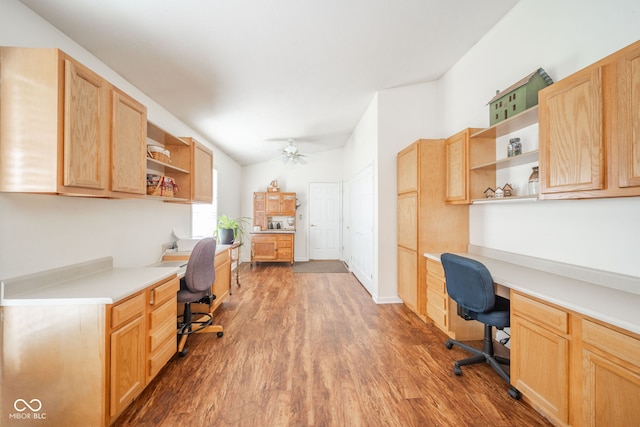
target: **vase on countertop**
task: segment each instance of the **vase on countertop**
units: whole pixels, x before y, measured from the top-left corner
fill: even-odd
[[[538,196],[539,190],[539,168],[540,167],[536,166],[532,168],[532,172],[530,176],[529,175],[528,186],[528,194],[533,196],[534,195]]]

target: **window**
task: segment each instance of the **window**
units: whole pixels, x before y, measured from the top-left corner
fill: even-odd
[[[211,204],[203,203],[195,204],[191,205],[191,233],[192,237],[212,237],[215,230],[217,218],[217,197],[218,193],[217,184],[217,170],[213,169],[213,201]]]

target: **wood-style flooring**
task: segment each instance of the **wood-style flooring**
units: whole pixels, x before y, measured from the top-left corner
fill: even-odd
[[[551,425],[524,402],[510,399],[504,381],[486,364],[463,368],[463,375],[458,377],[453,374],[453,361],[469,356],[458,348],[446,350],[446,336],[434,326],[423,322],[402,304],[377,305],[352,274],[293,273],[289,264],[260,264],[251,268],[244,263],[240,270],[241,287],[232,286],[232,294],[216,312],[216,322],[224,326],[224,337],[218,338],[215,334],[195,334],[187,341],[188,355],[183,358],[175,356],[116,422],[116,426],[363,426],[544,426]]]

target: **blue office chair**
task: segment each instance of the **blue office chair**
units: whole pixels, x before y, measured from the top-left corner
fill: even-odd
[[[481,262],[449,253],[445,253],[440,256],[445,273],[447,294],[458,304],[458,314],[466,320],[476,320],[484,324],[483,350],[479,350],[459,341],[451,339],[447,340],[445,344],[449,350],[455,345],[471,353],[472,357],[454,362],[454,372],[457,376],[462,375],[461,366],[487,362],[509,385],[510,381],[509,375],[500,364],[509,366],[510,360],[494,355],[492,328],[502,329],[510,325],[510,301],[495,294],[493,278],[487,268]],[[521,395],[517,389],[510,385],[509,395],[515,399],[519,399]]]
[[[185,356],[188,351],[185,347],[188,336],[197,332],[216,332],[219,338],[223,336],[223,327],[218,325],[213,325],[213,317],[211,311],[212,302],[217,297],[210,292],[215,279],[215,271],[214,260],[216,249],[216,240],[212,238],[204,238],[196,244],[189,258],[185,275],[180,282],[180,289],[177,295],[178,302],[184,302],[184,313],[178,316],[178,334],[179,338],[178,349],[179,356]],[[200,312],[192,313],[191,303],[209,304],[209,312]]]

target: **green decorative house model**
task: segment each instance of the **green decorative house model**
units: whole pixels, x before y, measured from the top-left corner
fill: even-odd
[[[538,91],[543,88],[552,84],[554,80],[541,68],[540,68],[503,91],[498,91],[495,97],[489,101],[490,109],[490,125],[492,126],[508,118],[510,118],[538,104]]]

